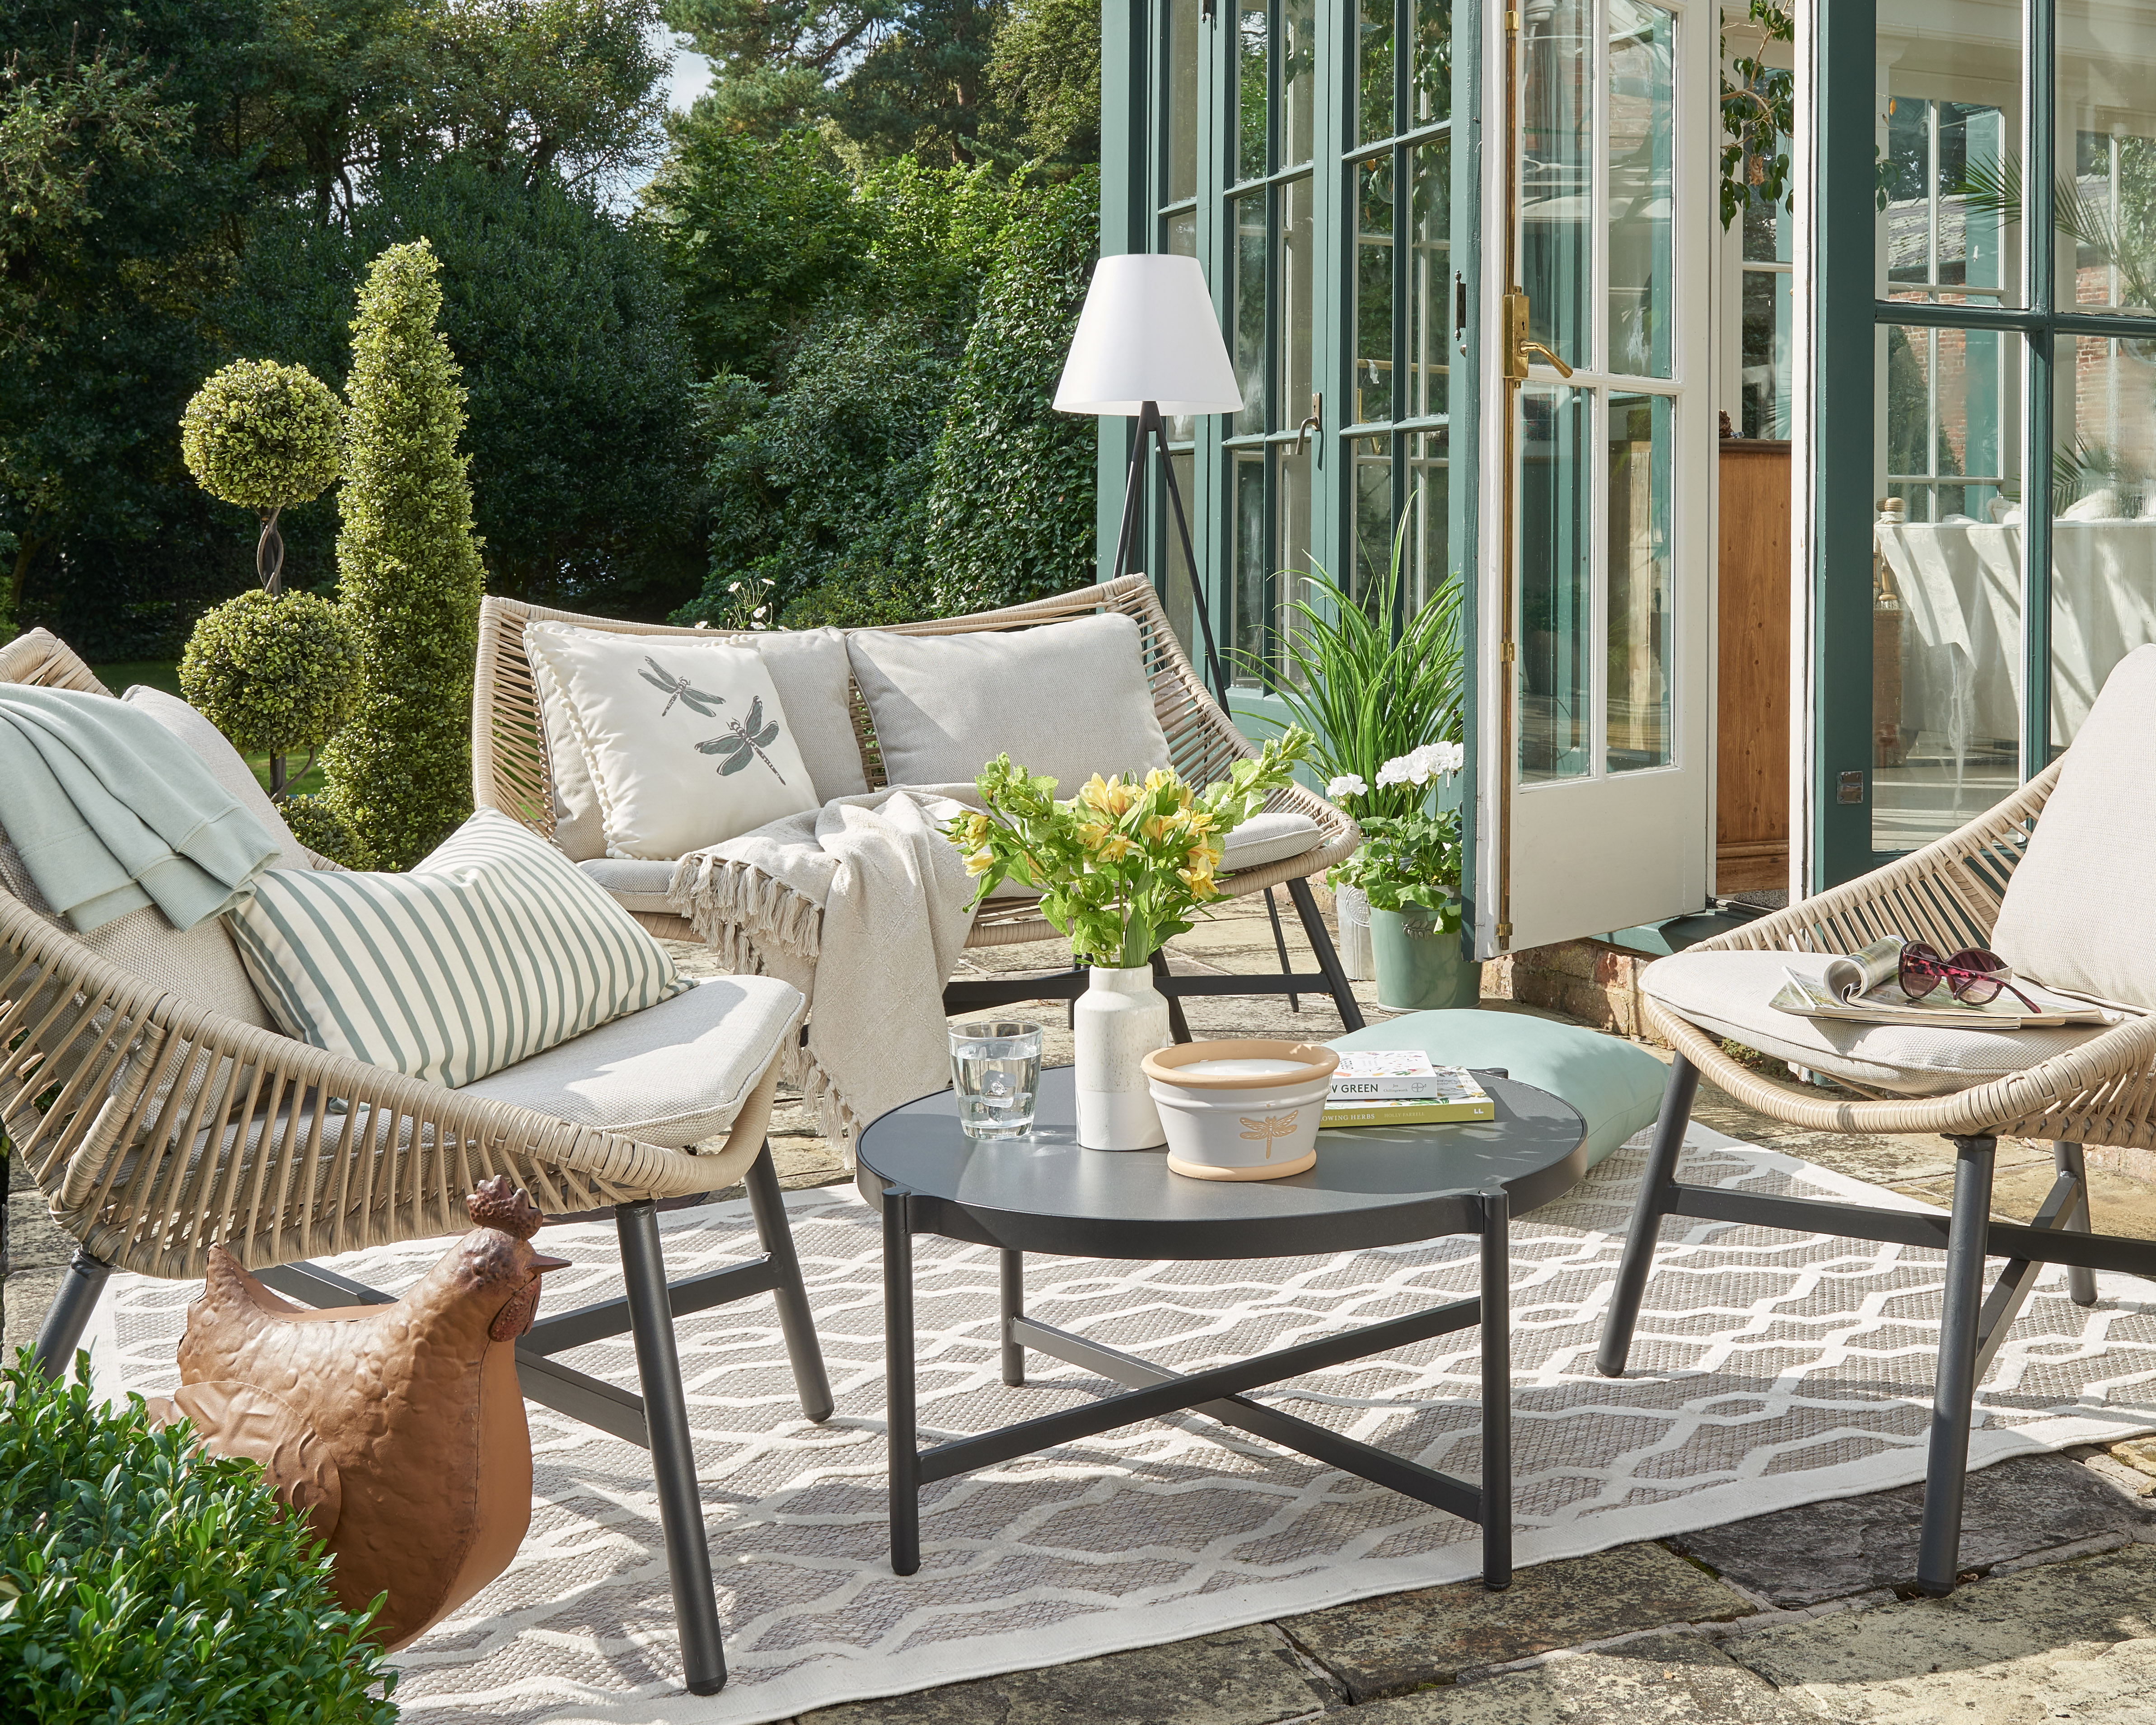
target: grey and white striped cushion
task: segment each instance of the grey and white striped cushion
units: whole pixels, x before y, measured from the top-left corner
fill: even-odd
[[[657,1004],[690,987],[659,944],[562,855],[506,816],[482,809],[406,875],[275,870],[259,876],[254,897],[227,914],[245,966],[279,1028],[308,1043],[454,1089],[624,1015]]]

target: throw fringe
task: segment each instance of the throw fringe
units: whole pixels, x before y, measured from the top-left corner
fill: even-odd
[[[820,953],[822,906],[769,875],[747,865],[705,853],[685,855],[678,862],[667,889],[669,901],[734,973],[762,973],[763,966],[758,948],[774,947],[791,959],[813,966]]]
[[[789,980],[812,973],[820,952],[823,906],[759,870],[710,854],[692,854],[681,859],[669,882],[668,901],[691,926],[723,968],[732,974],[782,973]],[[780,1080],[797,1089],[824,1138],[837,1147],[849,1171],[855,1165],[855,1142],[864,1125],[808,1044],[789,1038],[778,1060]]]

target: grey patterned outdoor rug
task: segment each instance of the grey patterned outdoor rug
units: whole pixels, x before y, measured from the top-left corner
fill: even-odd
[[[1479,1573],[1475,1529],[1419,1503],[1191,1416],[1147,1423],[929,1489],[924,1498],[921,1573],[895,1578],[886,1553],[879,1225],[850,1189],[824,1189],[788,1200],[839,1408],[823,1428],[801,1419],[771,1306],[763,1299],[685,1320],[679,1331],[732,1681],[709,1700],[681,1692],[655,1504],[643,1453],[534,1408],[536,1497],[531,1535],[507,1574],[403,1656],[398,1700],[411,1720],[759,1722],[834,1704],[1131,1648]],[[1630,1378],[1602,1379],[1591,1360],[1642,1154],[1636,1143],[1512,1232],[1518,1558],[1527,1564],[1919,1479],[1937,1338],[1938,1253],[1673,1219],[1650,1288]],[[1472,1292],[1471,1240],[1245,1266],[1029,1259],[1029,1307],[1045,1321],[1190,1369]],[[2042,1281],[1986,1380],[1973,1460],[2130,1435],[2156,1425],[2156,1290],[2107,1276],[2097,1308],[2075,1308],[2057,1270]],[[1048,1412],[1108,1386],[1034,1355],[1035,1384],[1010,1390],[998,1381],[995,1255],[924,1237],[916,1243],[923,1441]],[[1302,1413],[1467,1478],[1477,1467],[1473,1330],[1265,1392]],[[191,1286],[116,1276],[100,1341],[105,1384],[167,1387]],[[1881,1189],[1697,1128],[1687,1179],[1906,1206]],[[745,1206],[728,1204],[664,1218],[670,1273],[700,1272],[755,1248]],[[549,1230],[547,1248],[580,1266],[549,1277],[542,1309],[565,1310],[614,1288],[611,1227]],[[379,1286],[401,1288],[440,1255],[438,1241],[352,1255],[338,1266]],[[634,1384],[627,1337],[566,1357],[587,1370]]]

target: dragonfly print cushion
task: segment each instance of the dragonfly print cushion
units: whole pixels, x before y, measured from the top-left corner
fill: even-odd
[[[532,623],[524,630],[527,656],[538,681],[557,786],[557,841],[568,854],[665,861],[821,804],[769,671],[752,649],[682,636],[623,635],[557,623]]]

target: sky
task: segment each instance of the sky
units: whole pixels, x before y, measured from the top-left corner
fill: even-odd
[[[711,70],[708,60],[686,46],[687,39],[678,36],[662,25],[652,28],[650,39],[654,48],[664,54],[670,50],[673,62],[667,90],[669,106],[676,111],[685,111],[711,85]]]

